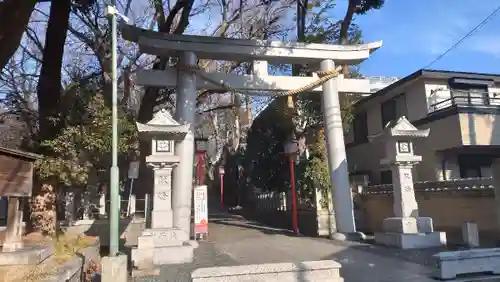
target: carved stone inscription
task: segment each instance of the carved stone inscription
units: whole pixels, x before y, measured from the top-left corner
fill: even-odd
[[[404,187],[404,191],[407,192],[412,192],[413,190],[412,185],[406,184]]]
[[[166,190],[168,191],[161,191],[155,192],[154,206],[154,210],[159,211],[171,211],[172,204],[171,201],[171,195],[170,190]]]
[[[412,177],[410,172],[404,172],[401,181],[401,185],[402,191],[407,192],[413,192],[413,188]]]
[[[154,233],[154,234],[156,238],[160,238],[164,240],[178,240],[177,232],[174,230],[169,230],[171,231],[155,232]]]
[[[170,197],[170,191],[161,191],[156,193],[157,197],[161,200],[168,200]]]
[[[147,234],[152,236],[153,243],[155,247],[160,247],[177,246],[182,245],[182,242],[189,241],[189,235],[183,231],[175,228],[169,228],[167,229],[151,230],[151,233]]]
[[[153,208],[154,211],[171,211],[172,204],[171,203],[171,174],[172,170],[169,168],[165,168],[160,170],[156,170],[155,173],[154,197]]]
[[[160,185],[170,185],[171,183],[171,176],[167,175],[161,175],[157,176],[157,184]]]
[[[415,194],[412,176],[411,167],[406,166],[402,167],[397,165],[392,172],[397,174],[401,176],[398,182],[394,183],[394,190],[400,192],[394,195],[400,195],[395,198],[394,207],[394,215],[398,217],[403,217],[418,216],[418,205],[415,198]]]
[[[405,172],[407,173],[404,173],[404,180],[406,181],[410,181],[411,179],[411,174],[409,172]]]
[[[406,228],[408,229],[412,229],[414,227],[413,222],[409,221],[407,221],[406,224]]]

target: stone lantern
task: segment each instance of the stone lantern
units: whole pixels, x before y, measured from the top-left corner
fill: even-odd
[[[422,157],[414,154],[414,140],[428,137],[430,129],[420,130],[415,127],[403,116],[396,121],[388,123],[382,134],[370,137],[370,141],[376,140],[385,143],[386,157],[381,160],[381,164],[390,166],[392,174],[394,203],[393,208],[394,217],[386,218],[383,222],[383,233],[375,233],[375,241],[380,244],[394,246],[405,249],[435,247],[446,244],[446,234],[443,232],[434,232],[433,227],[432,218],[428,217],[419,217],[418,210],[418,206],[415,195],[412,173],[413,167],[421,161]]]
[[[181,125],[174,120],[168,111],[163,109],[157,113],[151,121],[146,124],[137,123],[138,130],[141,138],[148,140],[152,145],[152,154],[146,157],[147,165],[152,168],[154,173],[153,206],[151,221],[151,226],[144,230],[138,238],[138,247],[132,250],[132,261],[137,268],[144,268],[154,265],[185,263],[193,262],[193,248],[189,233],[174,225],[174,217],[189,216],[191,215],[177,214],[176,210],[171,209],[173,205],[182,206],[189,206],[189,203],[179,203],[177,198],[172,199],[172,170],[182,161],[174,150],[174,142],[183,140],[189,130],[190,124]],[[176,193],[184,193],[181,187],[173,187]]]

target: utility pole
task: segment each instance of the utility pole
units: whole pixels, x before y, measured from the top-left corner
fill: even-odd
[[[119,216],[120,208],[119,183],[118,152],[118,120],[117,97],[117,37],[116,0],[112,0],[106,10],[106,14],[109,16],[111,28],[111,53],[112,85],[112,165],[110,169],[110,213],[109,217],[110,231],[110,241],[109,256],[118,256],[119,252]]]
[[[117,60],[117,15],[127,24],[130,20],[126,16],[118,12],[116,5],[116,0],[110,0],[110,4],[106,8],[105,14],[109,17],[111,28],[111,47],[112,91],[112,165],[110,169],[110,213],[109,217],[110,231],[110,252],[109,256],[118,256],[119,252],[119,233],[120,207],[119,182],[118,153],[118,109]]]

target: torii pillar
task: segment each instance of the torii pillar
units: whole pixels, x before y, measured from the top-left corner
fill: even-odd
[[[349,175],[345,147],[338,88],[337,83],[339,78],[334,78],[327,81],[323,84],[322,104],[328,161],[332,191],[332,195],[334,204],[336,230],[337,234],[331,234],[332,237],[338,239],[346,239],[347,235],[356,233],[356,229],[354,217],[352,192],[349,182]],[[335,64],[333,60],[323,60],[320,65],[321,71],[329,71],[335,69]]]
[[[193,190],[193,174],[195,146],[194,139],[194,129],[192,125],[186,135],[186,138],[175,143],[175,150],[182,161],[174,170],[173,175],[173,190],[172,205],[174,217],[173,220],[173,225],[189,234],[191,230],[190,224],[191,218],[191,205]],[[196,75],[194,72],[184,71],[180,69],[186,70],[190,64],[192,66],[197,64],[197,58],[194,52],[183,52],[180,56],[178,71],[183,73],[178,73],[177,79],[176,104],[175,119],[180,124],[195,124],[196,104]]]

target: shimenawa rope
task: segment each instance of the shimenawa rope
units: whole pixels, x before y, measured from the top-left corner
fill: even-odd
[[[196,73],[200,78],[215,85],[222,86],[226,91],[254,96],[271,96],[273,97],[290,96],[305,92],[315,88],[327,81],[338,76],[342,68],[340,66],[333,70],[325,71],[317,71],[318,79],[304,86],[297,89],[277,92],[273,92],[270,94],[263,92],[252,91],[246,90],[238,90],[234,88],[226,82],[222,81],[217,81],[213,79],[204,73],[202,68],[197,65],[188,65],[184,68],[181,68],[182,71],[190,71]]]

